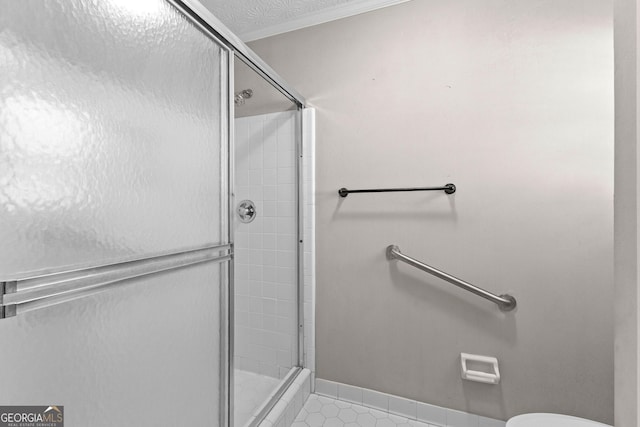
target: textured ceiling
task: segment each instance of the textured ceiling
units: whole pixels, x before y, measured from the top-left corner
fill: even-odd
[[[403,2],[409,0],[200,0],[210,11],[236,34],[246,41],[280,33],[336,19]]]

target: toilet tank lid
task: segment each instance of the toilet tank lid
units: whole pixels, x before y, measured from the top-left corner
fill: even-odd
[[[566,415],[547,413],[532,413],[515,416],[507,421],[506,427],[611,427],[611,426],[594,421]]]

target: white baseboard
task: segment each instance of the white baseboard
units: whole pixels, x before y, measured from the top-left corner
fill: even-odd
[[[503,421],[438,406],[372,390],[316,378],[315,385],[315,393],[336,399],[357,404],[422,422],[441,427],[505,427],[506,423]]]

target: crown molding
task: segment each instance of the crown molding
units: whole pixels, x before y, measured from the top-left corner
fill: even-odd
[[[270,26],[256,30],[238,34],[238,35],[244,42],[248,42],[280,34],[348,17],[387,7],[406,2],[411,0],[357,0],[345,4],[336,6],[316,12],[306,14],[286,22]]]

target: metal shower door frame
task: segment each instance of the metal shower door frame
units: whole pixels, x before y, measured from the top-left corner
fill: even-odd
[[[7,277],[0,281],[0,318],[17,314],[18,310],[25,309],[31,310],[85,296],[102,290],[112,284],[135,278],[205,262],[216,262],[220,264],[220,327],[219,331],[220,349],[220,426],[233,426],[233,344],[234,321],[233,315],[234,297],[234,249],[232,220],[233,216],[234,162],[234,125],[233,120],[234,60],[236,56],[271,84],[298,107],[296,119],[296,177],[297,207],[296,224],[298,245],[297,270],[297,306],[298,349],[297,366],[292,369],[274,396],[279,398],[301,370],[304,364],[303,267],[304,248],[303,243],[302,150],[303,120],[302,110],[306,105],[304,98],[284,80],[197,0],[166,0],[220,48],[221,112],[220,141],[220,210],[227,213],[221,216],[220,245],[194,248],[181,252],[152,254],[143,258],[123,258],[106,265],[90,266],[73,270],[31,277]]]
[[[227,76],[227,93],[222,105],[227,104],[225,125],[228,140],[226,155],[228,162],[226,166],[228,173],[226,177],[226,200],[228,207],[228,223],[222,225],[228,234],[228,240],[233,252],[234,244],[232,232],[234,175],[234,125],[233,121],[234,62],[236,56],[274,87],[298,107],[296,118],[296,212],[297,254],[296,319],[298,346],[297,364],[287,376],[258,416],[257,421],[269,412],[293,382],[304,366],[305,360],[304,347],[304,249],[303,186],[303,138],[305,125],[302,112],[306,106],[306,100],[238,37],[231,31],[197,0],[167,0],[202,30],[206,34],[223,47],[224,54],[222,62]],[[234,297],[234,262],[232,258],[226,265],[227,271],[220,272],[225,276],[221,282],[227,284],[221,291],[220,347],[221,351],[220,384],[220,426],[233,427],[234,365]]]
[[[76,266],[69,270],[57,271],[46,270],[26,275],[20,274],[0,277],[0,320],[8,317],[85,297],[108,289],[113,286],[134,279],[205,263],[214,263],[220,265],[220,327],[219,331],[220,349],[220,362],[219,371],[220,385],[219,394],[220,426],[232,426],[232,402],[230,398],[232,390],[232,379],[229,368],[232,364],[232,333],[233,280],[234,253],[231,217],[233,213],[231,191],[233,187],[234,166],[233,151],[233,68],[234,46],[206,23],[212,23],[219,29],[224,26],[218,21],[207,16],[205,20],[193,10],[201,11],[204,7],[197,2],[166,0],[220,48],[219,70],[221,87],[220,96],[220,162],[217,166],[220,172],[220,243],[190,248],[181,251],[152,253],[145,256],[129,256],[116,259],[104,264],[91,264]],[[221,33],[230,32],[225,27]]]

